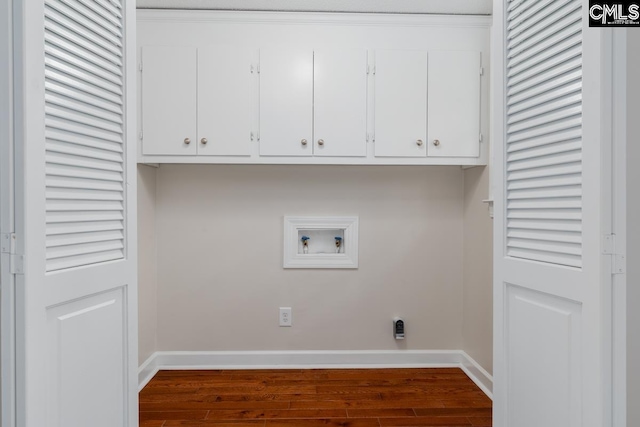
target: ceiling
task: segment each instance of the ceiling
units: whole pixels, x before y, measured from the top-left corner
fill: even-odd
[[[137,0],[137,9],[191,9],[214,10],[243,10],[266,11],[307,11],[330,12],[360,12],[393,13],[449,14],[490,15],[492,11],[492,0]]]

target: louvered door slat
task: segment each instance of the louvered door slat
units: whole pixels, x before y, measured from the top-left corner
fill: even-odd
[[[97,107],[105,112],[108,111],[112,112],[121,117],[123,111],[122,106],[102,99],[98,99],[95,97],[81,91],[72,89],[61,84],[58,84],[50,80],[47,83],[46,87],[49,92],[45,96],[51,99],[62,96],[66,100],[76,101],[89,106]]]
[[[506,166],[506,236],[507,254],[512,257],[575,267],[582,267],[582,87],[581,0],[558,1],[540,0],[530,2],[511,1],[508,8],[507,25]]]
[[[555,231],[567,231],[580,232],[581,228],[580,224],[577,224],[572,221],[557,219],[544,221],[540,220],[534,221],[526,219],[511,219],[506,223],[510,229],[530,230]]]
[[[93,22],[75,10],[69,7],[58,0],[49,0],[46,4],[61,15],[74,22],[68,28],[76,28],[79,34],[84,34],[88,40],[92,40],[97,44],[106,48],[110,47],[119,52],[122,57],[122,47],[121,38]]]
[[[45,0],[45,112],[46,160],[46,246],[47,272],[124,258],[125,221],[124,150],[122,18],[121,5],[115,1],[63,0]]]
[[[58,212],[48,212],[46,218],[47,224],[51,224],[67,222],[76,223],[102,221],[120,221],[124,219],[122,212],[116,211],[104,211],[94,212],[90,211],[82,212],[84,211],[69,212],[62,211]]]
[[[119,123],[112,123],[95,115],[90,115],[86,113],[77,111],[71,108],[63,107],[49,103],[45,108],[45,113],[49,116],[56,117],[71,122],[91,128],[94,128],[117,134],[121,133],[122,129]],[[104,119],[110,119],[111,114],[107,111],[104,115]]]
[[[550,5],[546,12],[546,17],[539,20],[531,20],[511,31],[507,39],[508,43],[508,47],[512,47],[525,40],[538,32],[568,15],[576,8],[581,6],[570,0],[563,0],[561,1],[557,1]]]
[[[46,239],[46,243],[48,247],[58,247],[81,244],[112,241],[121,239],[124,237],[122,231],[107,231],[105,232],[81,233],[71,235],[51,236]]]
[[[45,42],[51,45],[62,49],[72,55],[88,59],[87,63],[85,63],[85,67],[95,65],[117,76],[121,76],[122,74],[119,61],[115,63],[96,54],[92,51],[69,41],[63,37],[59,36],[53,32],[47,31],[45,33]]]
[[[54,176],[60,176],[90,179],[121,182],[123,181],[122,173],[102,170],[84,168],[80,167],[72,167],[50,163],[46,164],[46,171],[47,177]]]
[[[86,7],[86,8],[90,9],[94,12],[101,17],[105,19],[118,28],[122,28],[121,20],[107,9],[106,9],[100,4],[94,0],[80,0],[78,1]]]
[[[122,125],[122,118],[121,114],[111,112],[102,108],[98,108],[83,102],[79,102],[71,98],[50,93],[45,95],[45,99],[49,104],[81,114],[103,119],[118,125]]]
[[[542,26],[538,29],[530,34],[523,34],[521,38],[515,38],[509,44],[510,56],[514,57],[520,54],[526,54],[529,56],[538,52],[538,51],[547,47],[559,38],[566,38],[566,33],[573,34],[577,32],[574,27],[581,26],[580,17],[575,15],[570,14],[560,19],[556,19],[551,25]]]
[[[118,201],[73,200],[58,200],[54,199],[47,202],[47,212],[56,212],[54,211],[62,212],[85,211],[122,211],[124,207],[122,202]]]
[[[82,222],[59,223],[47,225],[48,235],[67,235],[79,233],[84,233],[104,231],[123,230],[123,226],[122,221],[117,220],[115,221],[96,221],[92,223]]]
[[[105,90],[117,95],[122,95],[120,83],[114,83],[106,80],[97,75],[82,69],[82,64],[79,64],[77,67],[69,65],[55,56],[47,55],[45,58],[45,64],[47,68],[52,69],[67,75],[79,81]],[[45,51],[50,54],[55,54],[56,51],[45,46]]]
[[[580,46],[582,38],[580,33],[577,33],[567,38],[560,40],[554,45],[548,44],[546,50],[539,51],[537,56],[527,56],[521,55],[510,58],[510,66],[508,72],[508,76],[512,76],[521,72],[531,67],[542,64],[546,61],[555,57],[560,53],[564,53],[577,46]]]
[[[59,0],[59,2],[66,4],[71,9],[79,14],[81,20],[78,22],[87,22],[87,19],[92,22],[88,22],[87,25],[95,26],[92,31],[99,33],[108,33],[118,38],[116,45],[121,45],[121,25],[115,25],[85,5],[83,0]],[[105,38],[112,39],[108,34]]]
[[[121,98],[118,94],[114,94],[92,84],[67,75],[59,70],[51,69],[45,69],[46,84],[46,88],[49,89],[55,84],[54,82],[62,84],[67,91],[78,91],[77,96],[93,96],[98,98],[95,102],[107,102],[117,106],[115,107],[122,106],[122,102]]]
[[[118,18],[122,18],[122,13],[120,9],[120,5],[118,5],[107,0],[93,0],[98,4],[100,4],[103,8],[111,13]]]
[[[535,147],[525,150],[520,150],[509,153],[507,157],[508,161],[513,161],[524,160],[530,158],[542,157],[562,153],[579,150],[581,149],[581,140],[571,140],[554,144],[547,144]]]
[[[581,129],[577,128],[573,128],[561,132],[557,132],[539,137],[534,140],[527,140],[516,142],[512,142],[507,148],[507,153],[512,153],[517,151],[530,149],[550,144],[579,139],[581,135]]]
[[[64,120],[65,119],[52,116],[46,116],[45,121],[48,130],[51,129],[68,132],[76,136],[93,138],[118,143],[122,143],[118,133],[114,133],[95,128],[96,127],[86,126],[80,123]]]
[[[581,84],[578,80],[577,82],[568,84],[563,86],[557,90],[549,92],[544,92],[534,96],[530,96],[515,105],[515,103],[508,105],[507,112],[508,114],[512,114],[551,102],[568,94],[580,93],[581,88]]]

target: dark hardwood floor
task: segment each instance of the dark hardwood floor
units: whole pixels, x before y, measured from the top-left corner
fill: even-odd
[[[285,370],[160,371],[140,393],[140,427],[210,426],[317,427],[378,427],[392,426],[491,427],[492,402],[459,368],[437,369]]]

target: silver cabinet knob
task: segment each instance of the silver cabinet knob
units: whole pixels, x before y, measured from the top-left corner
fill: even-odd
[[[190,138],[185,138],[184,140],[184,144],[189,145],[191,142]]]
[[[323,139],[319,139],[318,141],[318,145],[321,146],[325,145],[324,144],[324,140]]]
[[[440,141],[437,139],[436,138],[433,142],[434,147],[435,146],[439,146],[440,145]]]
[[[306,139],[302,139],[301,142],[302,145],[305,146],[307,145],[307,141]]]
[[[202,143],[200,144],[206,145],[208,141],[207,138],[202,138],[200,142]]]
[[[423,141],[420,139],[419,138],[416,142],[417,146],[421,146],[423,145]]]

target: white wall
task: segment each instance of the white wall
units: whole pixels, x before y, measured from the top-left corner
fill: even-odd
[[[640,358],[640,192],[637,187],[640,180],[640,169],[637,165],[640,161],[640,81],[638,77],[640,73],[640,34],[636,28],[627,30],[627,150],[627,276],[627,426],[640,426],[640,366],[638,362]]]
[[[139,364],[141,364],[157,350],[157,265],[156,248],[157,244],[156,233],[156,168],[138,164],[138,250],[138,264],[139,320],[138,324],[139,332]]]
[[[449,349],[462,349],[463,289],[463,172],[457,167],[399,167],[162,165],[157,171],[158,317],[158,350],[230,350]],[[360,217],[360,268],[356,270],[283,270],[282,265],[283,215],[355,215]],[[397,315],[404,316],[407,326],[407,340],[397,342],[391,336],[391,318]],[[279,306],[291,306],[293,310],[293,328],[278,328],[278,310]]]
[[[490,217],[487,204],[482,201],[489,198],[489,184],[490,176],[489,167],[478,167],[464,171],[464,238],[463,261],[464,274],[463,281],[463,349],[486,370],[491,374],[493,363],[493,294],[492,290],[493,272],[493,250],[492,246],[493,232],[493,221]]]

